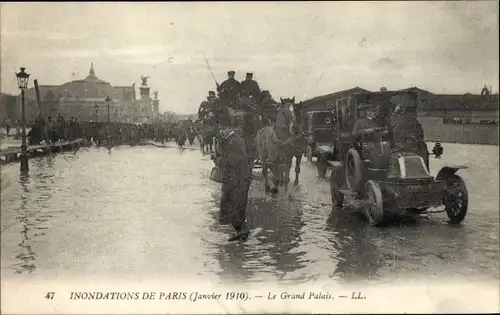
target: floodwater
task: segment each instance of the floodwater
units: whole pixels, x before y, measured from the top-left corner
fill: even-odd
[[[217,219],[220,185],[208,179],[213,162],[195,149],[159,148],[150,146],[113,148],[110,153],[106,148],[83,148],[78,151],[30,160],[30,177],[20,177],[18,163],[2,167],[1,194],[1,270],[3,279],[44,280],[74,280],[80,278],[89,280],[126,279],[135,281],[152,279],[191,280],[203,279],[214,282],[268,282],[294,283],[321,280],[336,281],[377,279],[384,281],[408,277],[427,277],[436,279],[459,276],[499,280],[499,245],[498,146],[484,146],[444,144],[445,154],[441,160],[431,160],[433,175],[441,164],[466,164],[470,169],[458,171],[468,185],[470,200],[469,214],[461,225],[451,226],[446,223],[446,214],[440,214],[410,225],[395,224],[382,228],[369,227],[359,216],[343,212],[332,212],[328,181],[317,178],[315,166],[303,160],[299,186],[293,187],[289,193],[273,197],[265,196],[257,169],[251,189],[248,208],[249,222],[265,229],[258,238],[244,243],[228,243],[227,239],[232,231],[231,226],[221,226]]]

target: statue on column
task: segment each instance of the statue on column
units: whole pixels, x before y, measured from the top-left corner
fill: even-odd
[[[142,86],[147,86],[147,82],[148,78],[150,78],[149,76],[143,77],[145,76],[141,76],[142,84]]]

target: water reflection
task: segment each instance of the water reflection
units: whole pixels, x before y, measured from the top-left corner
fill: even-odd
[[[277,198],[264,197],[261,180],[253,180],[248,203],[248,219],[251,226],[262,227],[264,230],[257,240],[229,243],[227,240],[233,231],[230,225],[221,225],[218,219],[220,186],[208,180],[212,162],[197,152],[146,147],[114,147],[110,156],[106,148],[83,148],[76,155],[71,152],[30,159],[30,175],[19,180],[19,163],[2,166],[2,265],[6,268],[6,274],[29,273],[50,277],[51,272],[60,273],[63,265],[66,275],[85,274],[91,269],[103,274],[115,273],[114,269],[141,273],[141,277],[146,278],[154,274],[179,274],[180,265],[188,274],[202,273],[203,277],[212,277],[221,281],[253,282],[282,280],[281,283],[295,283],[296,280],[311,281],[325,276],[325,281],[381,278],[422,274],[452,275],[468,272],[471,276],[482,275],[498,278],[498,192],[483,192],[474,183],[493,182],[493,175],[499,175],[485,169],[478,173],[486,179],[473,177],[476,173],[469,173],[471,209],[466,221],[461,226],[448,226],[441,215],[412,225],[399,226],[393,224],[385,228],[372,228],[360,219],[346,212],[332,212],[321,201],[329,199],[327,184],[316,180],[315,168],[304,167],[304,188],[290,193],[292,200],[282,195]],[[140,252],[141,245],[160,242],[162,256],[150,255],[130,260],[130,255]],[[120,236],[120,242],[133,246],[112,246],[105,250],[104,244]],[[163,255],[176,256],[167,267],[163,262]],[[129,238],[121,242],[121,234]]]
[[[19,178],[19,183],[20,189],[18,192],[20,201],[18,209],[14,209],[15,216],[19,223],[21,237],[21,241],[18,245],[18,252],[15,257],[19,261],[13,265],[14,272],[18,274],[27,273],[32,273],[36,268],[35,262],[36,258],[36,253],[34,249],[34,244],[41,238],[46,236],[47,227],[43,225],[52,218],[50,206],[49,202],[52,198],[51,188],[55,185],[54,174],[54,156],[48,156],[43,158],[33,160],[32,165],[31,174],[23,172]]]
[[[431,274],[436,272],[453,274],[456,267],[467,264],[471,259],[475,260],[477,258],[469,256],[467,251],[468,247],[467,234],[470,233],[465,226],[452,226],[439,221],[429,220],[420,221],[404,226],[392,226],[387,228],[375,230],[377,234],[373,235],[370,241],[377,246],[378,250],[384,258],[385,262],[383,265],[392,271],[397,270],[400,272],[404,271],[411,272],[419,271],[421,273]],[[448,267],[444,265],[447,263],[453,263],[455,267]]]
[[[209,227],[210,231],[216,232],[220,236],[219,240],[219,244],[215,245],[217,249],[215,255],[214,255],[219,263],[220,269],[217,273],[222,283],[231,283],[235,280],[245,281],[253,276],[252,268],[246,268],[245,263],[247,259],[247,246],[245,243],[235,242],[228,242],[227,239],[234,230],[230,224],[224,225],[220,224],[220,215],[219,211],[220,199],[220,193],[216,192],[211,192],[212,199],[209,203],[212,205],[210,215],[212,224]]]
[[[27,272],[29,273],[33,272],[36,268],[34,263],[35,259],[35,254],[32,249],[31,242],[29,235],[30,230],[28,206],[28,200],[30,191],[28,186],[29,184],[29,175],[26,173],[22,173],[19,179],[19,182],[22,188],[21,201],[20,206],[18,210],[18,215],[17,219],[20,221],[22,229],[21,230],[21,237],[22,241],[19,244],[19,252],[16,258],[21,261],[16,265],[15,272],[19,274]]]
[[[255,198],[250,200],[250,205],[253,215],[251,220],[255,222],[254,225],[262,228],[269,233],[265,233],[268,238],[263,241],[270,246],[266,248],[268,252],[277,277],[281,279],[290,273],[305,267],[306,262],[301,259],[304,253],[298,250],[301,230],[304,225],[302,218],[302,206],[300,202],[286,197],[271,198],[267,196],[262,198]],[[263,189],[263,187],[254,187],[257,189]]]
[[[341,209],[333,209],[330,214],[326,222],[327,228],[331,233],[328,240],[336,250],[336,258],[338,262],[334,274],[337,277],[344,280],[365,279],[373,279],[378,277],[377,273],[381,262],[381,258],[375,246],[369,240],[370,236],[370,231],[366,224],[361,220],[358,214],[353,214]]]

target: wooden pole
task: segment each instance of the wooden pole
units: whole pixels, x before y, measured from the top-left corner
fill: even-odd
[[[37,79],[34,80],[34,85],[36,96],[36,98],[39,110],[39,115],[42,120],[44,128],[44,138],[48,143],[48,124],[44,122],[46,122],[45,116],[43,112],[42,100],[41,99],[39,87]]]
[[[36,96],[37,103],[39,110],[41,116],[43,117],[42,107],[42,103],[40,95],[39,87],[37,79],[34,80],[34,85]]]

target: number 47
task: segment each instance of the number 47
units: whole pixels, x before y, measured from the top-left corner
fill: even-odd
[[[55,292],[48,292],[45,297],[45,299],[53,299],[55,294]]]

